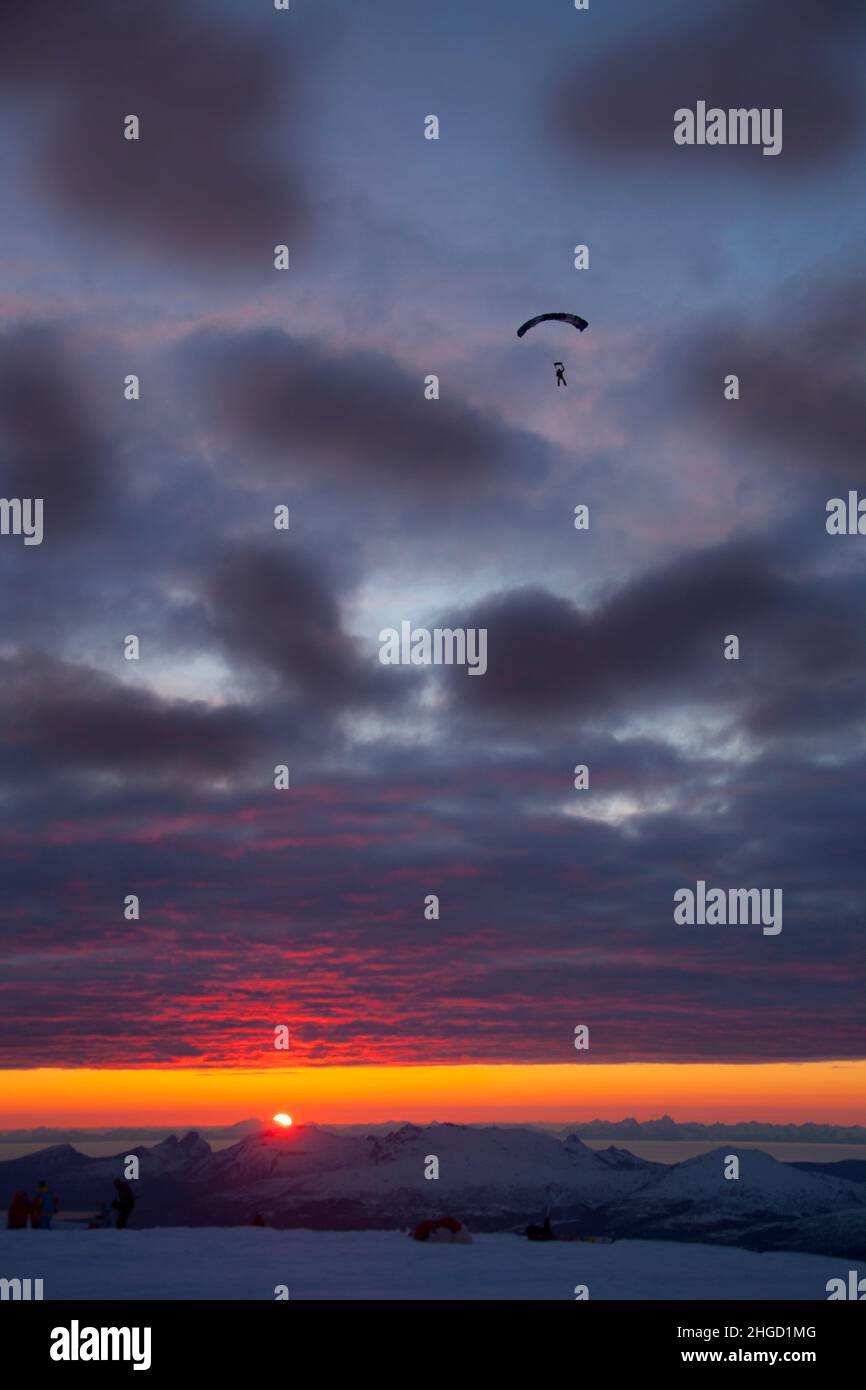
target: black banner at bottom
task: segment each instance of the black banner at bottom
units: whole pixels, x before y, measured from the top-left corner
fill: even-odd
[[[400,1362],[411,1351],[409,1368],[426,1376],[449,1364],[514,1375],[524,1357],[537,1369],[566,1371],[572,1361],[575,1376],[588,1370],[662,1372],[674,1367],[728,1366],[810,1367],[824,1376],[859,1363],[866,1331],[866,1310],[835,1302],[651,1302],[575,1301],[565,1314],[538,1322],[538,1304],[475,1302],[320,1302],[287,1300],[282,1302],[0,1302],[0,1333],[4,1347],[26,1349],[27,1370],[62,1381],[70,1375],[98,1376],[102,1370],[157,1378],[184,1372],[306,1375],[297,1362],[317,1362],[333,1376],[344,1362],[352,1374],[396,1376]]]

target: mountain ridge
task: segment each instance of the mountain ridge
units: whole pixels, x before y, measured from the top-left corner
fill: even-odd
[[[0,1196],[7,1201],[17,1187],[32,1191],[36,1181],[47,1174],[67,1209],[104,1200],[130,1152],[140,1159],[135,1223],[142,1225],[246,1225],[257,1215],[271,1226],[338,1230],[406,1228],[426,1216],[450,1211],[478,1231],[512,1230],[536,1220],[549,1204],[560,1233],[651,1239],[699,1240],[764,1249],[820,1249],[825,1253],[866,1257],[866,1186],[823,1172],[806,1171],[757,1150],[729,1144],[670,1166],[651,1162],[618,1148],[591,1150],[574,1130],[563,1138],[532,1129],[444,1124],[426,1126],[406,1125],[385,1134],[341,1134],[314,1124],[260,1130],[217,1152],[194,1131],[106,1158],[90,1158],[63,1144],[0,1164]],[[738,1158],[740,1177],[725,1178],[731,1154]]]

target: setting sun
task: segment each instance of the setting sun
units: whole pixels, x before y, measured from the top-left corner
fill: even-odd
[[[283,1126],[287,1127],[292,1125],[292,1118],[286,1113],[281,1112],[276,1114],[272,1117],[275,1122]]]

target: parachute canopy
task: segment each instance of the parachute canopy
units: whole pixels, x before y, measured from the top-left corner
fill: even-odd
[[[552,320],[568,323],[581,332],[588,327],[588,322],[580,316],[567,313],[545,313],[532,318],[523,324],[517,331],[517,336],[521,337],[538,324],[545,321]]]

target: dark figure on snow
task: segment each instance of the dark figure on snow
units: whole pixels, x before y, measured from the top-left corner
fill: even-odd
[[[554,365],[556,373],[556,378],[557,386],[563,385],[567,385],[564,375],[564,363],[557,361]]]
[[[549,1214],[546,1214],[542,1225],[533,1224],[526,1228],[526,1235],[528,1239],[535,1241],[549,1241],[557,1239],[551,1228],[551,1222]]]
[[[114,1185],[118,1195],[112,1203],[112,1208],[117,1211],[116,1229],[125,1229],[135,1204],[135,1197],[128,1183],[120,1179],[114,1179]]]
[[[25,1229],[31,1213],[31,1203],[25,1191],[19,1190],[14,1193],[8,1209],[7,1224],[7,1229]]]
[[[548,1199],[544,1212],[543,1225],[533,1224],[527,1227],[525,1233],[528,1239],[536,1241],[549,1241],[556,1240],[557,1236],[552,1232],[550,1213],[551,1209],[550,1196],[550,1190],[548,1187]]]
[[[51,1190],[46,1180],[41,1180],[31,1207],[31,1223],[34,1228],[43,1229],[50,1229],[54,1215],[59,1209],[59,1201],[56,1194]]]

